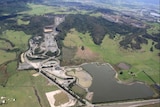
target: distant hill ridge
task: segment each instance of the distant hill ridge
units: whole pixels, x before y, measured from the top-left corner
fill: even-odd
[[[149,5],[152,4],[156,5],[154,4],[159,5],[160,4],[160,0],[58,0],[61,1],[74,2],[90,2],[103,3],[117,3],[115,4],[120,3],[118,4],[125,3],[144,3]]]
[[[53,1],[60,2],[79,2],[86,3],[90,2],[93,3],[91,2],[102,3],[111,3],[118,4],[129,3],[133,3],[131,4],[136,3],[142,3],[150,5],[150,4],[159,5],[160,4],[160,0],[49,0],[47,1],[55,2]],[[17,2],[42,2],[47,0],[45,0],[0,0],[0,3],[4,3]]]

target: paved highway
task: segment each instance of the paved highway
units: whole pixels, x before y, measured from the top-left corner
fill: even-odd
[[[138,101],[124,102],[115,103],[103,104],[98,104],[94,106],[96,107],[137,107],[146,105],[160,103],[160,99],[153,99],[149,100]]]

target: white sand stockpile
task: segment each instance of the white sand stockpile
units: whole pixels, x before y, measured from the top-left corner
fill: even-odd
[[[64,91],[60,90],[57,90],[55,91],[54,91],[46,93],[47,98],[51,107],[70,107],[75,105],[76,101],[77,100],[69,99],[69,102],[68,102],[64,104],[58,105],[60,106],[55,106],[55,102],[56,98],[55,100],[54,95],[58,94]]]
[[[40,73],[34,73],[32,76],[36,77],[40,75]]]
[[[24,53],[22,53],[21,56],[21,61],[22,63],[25,62],[24,57]]]

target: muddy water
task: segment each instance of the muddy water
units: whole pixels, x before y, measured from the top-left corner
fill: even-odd
[[[95,103],[105,102],[118,101],[133,99],[143,98],[147,98],[152,97],[154,93],[153,92],[148,86],[142,83],[134,83],[129,85],[125,84],[121,84],[117,82],[116,78],[113,76],[115,76],[115,72],[110,66],[105,64],[106,65],[98,65],[95,63],[91,64],[88,64],[82,65],[82,68],[88,72],[93,78],[93,82],[90,88],[89,87],[89,91],[94,92],[94,94],[92,102]]]

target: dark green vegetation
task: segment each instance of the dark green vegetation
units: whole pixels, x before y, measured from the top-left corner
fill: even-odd
[[[110,38],[114,38],[114,35],[118,34],[116,33],[123,35],[129,35],[127,34],[136,32],[136,34],[135,35],[143,32],[144,31],[143,29],[135,28],[130,26],[119,24],[112,22],[110,22],[104,19],[105,18],[98,17],[98,18],[86,15],[82,15],[79,14],[75,15],[68,15],[66,18],[65,22],[61,24],[58,28],[59,31],[61,31],[60,34],[61,37],[63,37],[68,33],[71,28],[75,28],[78,31],[82,33],[84,33],[89,32],[92,37],[95,44],[99,45],[101,44],[103,39],[106,34],[109,34],[110,36]]]
[[[0,11],[0,15],[7,14],[9,14],[6,16],[10,17],[8,16],[14,16],[12,14],[23,11],[29,9],[26,5],[26,2],[30,1],[28,0],[1,0],[0,3],[0,8],[1,6]],[[1,17],[3,17],[2,15]]]
[[[47,18],[43,16],[35,16],[31,17],[26,17],[22,18],[22,20],[29,21],[31,22],[27,25],[16,25],[11,28],[12,29],[16,30],[23,31],[27,34],[32,35],[42,35],[43,33],[43,27],[45,26],[54,24],[54,18],[53,17],[51,18]]]
[[[26,34],[31,35],[42,35],[43,33],[43,27],[45,26],[54,24],[54,20],[53,16],[52,18],[47,18],[43,16],[22,16],[24,17],[20,20],[25,21],[29,21],[29,24],[25,25],[21,24],[23,25],[19,25],[18,26],[16,17],[13,19],[9,19],[4,21],[0,21],[1,25],[0,33],[3,34],[6,29],[18,31],[24,31]]]
[[[65,35],[69,32],[71,28],[75,28],[78,32],[85,33],[89,32],[91,37],[92,37],[95,44],[99,45],[101,44],[103,39],[106,34],[109,34],[109,37],[112,39],[116,38],[116,34],[123,36],[124,36],[122,40],[119,42],[121,46],[125,48],[125,49],[129,48],[134,49],[141,49],[141,44],[148,44],[148,43],[147,39],[151,39],[156,42],[155,47],[155,48],[159,49],[160,42],[160,38],[159,34],[160,33],[151,35],[146,33],[145,29],[133,27],[128,25],[113,23],[115,22],[110,22],[104,19],[105,18],[98,17],[98,18],[87,15],[83,15],[78,14],[74,15],[68,15],[66,18],[65,22],[58,26],[58,28],[57,28],[60,32],[58,37],[61,39],[64,39]]]

